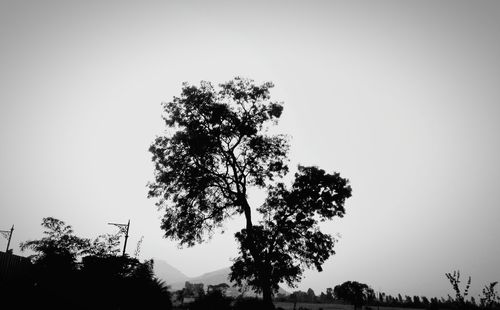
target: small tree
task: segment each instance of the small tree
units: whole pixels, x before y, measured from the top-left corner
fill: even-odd
[[[271,135],[267,129],[278,121],[283,109],[282,103],[270,101],[271,82],[257,85],[251,80],[237,78],[221,85],[218,91],[209,82],[202,82],[200,87],[184,84],[181,95],[164,105],[165,121],[170,132],[156,138],[150,149],[155,167],[155,181],[149,185],[149,197],[157,197],[157,206],[165,211],[161,226],[166,236],[177,240],[183,245],[192,246],[211,236],[228,218],[242,213],[246,220],[245,228],[236,234],[240,247],[240,256],[236,258],[231,273],[231,279],[242,285],[245,281],[256,290],[262,292],[265,303],[272,308],[272,295],[282,281],[292,284],[300,279],[304,268],[314,266],[320,271],[324,261],[333,253],[334,237],[320,232],[317,221],[344,216],[344,201],[351,196],[351,190],[348,181],[337,174],[329,174],[315,167],[300,167],[291,189],[287,189],[283,183],[275,184],[275,179],[283,177],[288,171],[287,161],[288,141],[285,135]],[[256,210],[265,218],[256,226],[247,195],[248,189],[252,186],[268,190],[269,194],[265,204]]]
[[[31,250],[36,253],[29,257],[41,268],[50,270],[53,275],[61,273],[66,273],[76,269],[76,259],[81,255],[89,248],[90,243],[89,239],[81,238],[74,235],[72,227],[63,221],[51,217],[47,217],[42,219],[42,225],[45,229],[43,238],[39,240],[31,240],[21,243],[20,247],[22,251]]]
[[[333,295],[334,293],[333,288],[327,288],[326,291],[326,296],[327,302],[332,302],[334,301],[334,297]]]
[[[307,296],[309,302],[315,302],[316,300],[316,296],[314,291],[310,288],[307,290],[307,294],[308,298]]]
[[[463,293],[462,292],[459,286],[460,282],[460,272],[459,270],[457,271],[453,271],[453,274],[449,273],[445,273],[446,277],[447,277],[455,292],[455,298],[454,302],[455,302],[460,305],[464,305],[466,301],[466,298],[468,295],[469,290],[471,282],[471,277],[469,276],[465,289]]]
[[[495,306],[499,306],[500,302],[500,297],[495,289],[495,286],[499,283],[497,282],[493,282],[488,285],[485,286],[482,291],[482,295],[480,298],[480,303],[482,307],[487,307],[491,308]]]
[[[366,303],[373,300],[375,298],[375,294],[372,288],[365,284],[354,281],[347,281],[340,285],[337,285],[334,289],[334,293],[337,298],[344,300],[354,305],[355,310],[360,307]]]
[[[423,305],[427,306],[430,303],[428,298],[426,296],[422,296],[422,301]]]

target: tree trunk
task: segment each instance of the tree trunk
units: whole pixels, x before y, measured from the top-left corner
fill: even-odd
[[[253,231],[253,226],[251,218],[251,209],[246,197],[242,196],[241,200],[245,215],[246,219],[246,223],[247,237],[249,240],[249,250],[256,264],[258,269],[261,273],[261,281],[265,283],[261,287],[263,295],[264,310],[271,310],[275,309],[274,305],[272,301],[272,291],[270,283],[265,271],[266,267],[260,254],[257,249],[253,246],[254,242]]]
[[[272,291],[269,285],[264,285],[267,286],[262,288],[263,293],[263,297],[264,309],[269,310],[274,310],[275,308],[272,299]]]

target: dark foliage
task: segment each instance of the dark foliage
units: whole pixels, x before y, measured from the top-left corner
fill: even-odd
[[[75,236],[70,226],[59,220],[52,218],[44,218],[42,224],[45,229],[44,236],[41,240],[28,241],[21,244],[21,249],[30,249],[34,251],[31,277],[23,279],[22,290],[15,292],[19,296],[30,297],[15,302],[15,308],[70,309],[171,309],[170,293],[164,284],[153,276],[153,260],[141,262],[137,259],[126,256],[116,256],[117,250],[116,238],[112,236],[102,236],[93,241]]]
[[[345,211],[343,206],[346,198],[350,197],[351,190],[346,180],[335,174],[331,175],[322,170],[315,167],[302,167],[300,165],[291,189],[287,189],[282,182],[270,188],[266,202],[258,210],[265,215],[261,225],[253,227],[253,238],[248,238],[246,228],[235,235],[240,243],[240,254],[232,267],[232,279],[239,283],[246,281],[255,288],[263,287],[261,281],[269,281],[273,290],[277,290],[280,282],[285,281],[290,287],[302,278],[303,266],[315,267],[318,271],[322,271],[321,265],[334,253],[333,247],[335,240],[331,235],[325,234],[319,230],[318,221],[323,221],[331,219],[336,216],[342,217]],[[257,269],[250,251],[253,246],[259,251],[264,262],[265,270]]]
[[[51,217],[47,217],[42,220],[42,225],[45,229],[44,234],[46,236],[39,240],[32,240],[20,243],[20,247],[22,251],[29,249],[35,252],[31,257],[38,266],[44,268],[52,268],[65,272],[74,270],[76,266],[75,264],[77,257],[90,247],[89,240],[75,236],[71,226],[66,224],[62,221]]]
[[[495,288],[495,286],[499,283],[497,282],[493,282],[488,285],[485,286],[482,291],[482,295],[480,299],[481,306],[485,307],[486,308],[500,308],[500,297],[498,293]]]
[[[335,296],[340,299],[348,302],[354,305],[355,309],[360,307],[368,302],[373,301],[375,297],[374,291],[366,284],[353,281],[347,281],[339,285],[335,286],[334,291]]]
[[[447,299],[434,297],[430,298],[423,296],[411,296],[399,294],[395,296],[381,292],[375,295],[369,294],[373,296],[368,298],[364,304],[367,310],[374,309],[378,309],[378,307],[409,308],[416,308],[433,310],[444,309],[469,310],[500,310],[500,300],[498,293],[495,289],[497,282],[493,282],[485,286],[479,298],[480,302],[478,304],[475,298],[466,299],[465,291],[462,293],[459,286],[460,280],[459,271],[447,274],[454,280],[450,282],[456,294],[455,283],[462,298],[455,298],[449,295]],[[297,307],[297,303],[309,303],[313,302],[320,303],[339,303],[343,302],[354,303],[345,298],[341,298],[338,296],[332,296],[333,289],[327,288],[325,293],[321,293],[319,298],[316,296],[313,300],[313,290],[308,290],[307,292],[301,291],[296,291],[287,296],[280,296],[277,301],[294,303]],[[470,283],[469,279],[466,283]]]
[[[471,277],[469,276],[467,283],[463,292],[460,287],[461,280],[460,279],[460,271],[457,270],[452,273],[447,273],[445,274],[449,281],[455,293],[455,297],[448,296],[448,300],[446,301],[448,308],[458,309],[462,310],[463,309],[500,309],[500,297],[498,297],[498,294],[495,289],[497,282],[493,282],[486,286],[484,288],[480,296],[480,302],[481,303],[477,304],[473,296],[468,301],[467,298],[468,294],[471,283]]]
[[[241,284],[245,282],[263,293],[264,300],[270,303],[273,292],[282,281],[292,284],[301,278],[303,268],[315,266],[320,271],[322,263],[333,253],[334,238],[320,232],[317,222],[344,215],[344,202],[352,193],[347,181],[336,174],[329,174],[315,167],[300,167],[292,188],[288,189],[281,183],[276,184],[275,180],[288,172],[287,161],[288,143],[285,135],[270,135],[267,127],[277,123],[283,109],[282,103],[270,101],[271,82],[256,86],[252,80],[236,78],[215,89],[209,82],[202,82],[200,87],[183,84],[181,96],[164,105],[164,117],[168,132],[156,138],[150,148],[155,166],[155,180],[149,186],[149,197],[157,198],[157,206],[165,211],[161,225],[166,237],[178,240],[181,244],[191,246],[211,236],[217,228],[221,227],[226,219],[238,214],[245,214],[246,227],[235,236],[240,244],[240,254],[232,268],[232,279]],[[247,199],[247,189],[252,186],[269,189],[269,196],[264,206],[257,210],[264,215],[264,220],[258,225],[253,224],[251,214],[252,210]]]
[[[150,149],[155,165],[155,182],[150,184],[149,196],[158,198],[157,205],[165,211],[162,226],[166,237],[177,239],[181,244],[190,245],[203,241],[205,235],[213,233],[214,228],[220,227],[224,219],[236,214],[245,212],[245,206],[247,186],[254,185],[263,187],[276,177],[284,175],[288,170],[285,163],[288,146],[286,137],[279,135],[269,135],[264,132],[269,124],[277,121],[282,112],[282,104],[269,101],[269,90],[273,85],[268,83],[258,86],[247,80],[236,79],[221,86],[217,92],[209,82],[202,82],[200,87],[184,84],[181,96],[164,105],[166,125],[175,133],[157,137]]]
[[[455,299],[454,301],[459,304],[465,304],[466,299],[467,297],[471,282],[471,277],[469,276],[467,283],[467,284],[463,293],[462,292],[459,286],[460,282],[460,271],[454,271],[453,274],[449,273],[445,274],[449,281],[452,286],[455,293]]]

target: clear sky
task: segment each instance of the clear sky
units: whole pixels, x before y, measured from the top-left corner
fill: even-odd
[[[200,246],[179,250],[174,242],[162,238],[158,210],[147,197],[146,183],[152,179],[153,166],[147,149],[155,136],[163,131],[160,103],[180,94],[181,82],[199,83],[200,79],[220,83],[237,76],[275,82],[272,98],[286,102],[279,130],[291,135],[291,164],[317,165],[329,171],[337,171],[352,181],[353,197],[347,201],[347,217],[324,225],[324,231],[342,234],[336,253],[324,266],[324,272],[309,271],[298,288],[320,291],[351,279],[367,283],[377,291],[412,295],[445,296],[452,290],[443,273],[457,269],[472,277],[472,291],[475,298],[485,284],[500,280],[500,162],[500,1],[169,1],[2,1],[0,10],[0,231],[15,224],[13,247],[17,255],[20,241],[41,237],[40,219],[49,215],[71,223],[78,235],[90,237],[116,231],[106,223],[132,221],[128,251],[133,254],[137,241],[144,235],[141,258],[161,257],[191,277],[230,265],[237,249],[232,234],[244,226],[241,218],[228,223],[225,233]],[[263,194],[253,193],[251,200],[257,205]],[[6,239],[0,239],[0,248],[6,246]]]

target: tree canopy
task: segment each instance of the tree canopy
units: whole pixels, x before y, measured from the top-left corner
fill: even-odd
[[[181,245],[192,246],[203,241],[224,224],[225,220],[235,215],[244,214],[246,221],[245,228],[236,234],[240,247],[240,256],[234,260],[231,277],[238,283],[247,282],[263,294],[265,300],[270,301],[273,290],[277,289],[280,282],[292,284],[300,278],[303,268],[313,266],[321,271],[321,265],[333,252],[334,238],[320,231],[318,222],[344,216],[344,201],[351,196],[351,186],[337,173],[330,174],[316,167],[299,167],[293,185],[289,188],[278,180],[288,173],[288,137],[281,134],[271,134],[269,128],[277,123],[283,111],[283,103],[270,100],[270,90],[274,85],[269,82],[257,85],[250,79],[236,78],[215,88],[210,82],[201,82],[200,87],[184,83],[180,96],[163,105],[167,131],[156,138],[150,148],[155,166],[155,180],[149,184],[149,197],[157,198],[156,205],[164,212],[162,226],[166,237],[178,240]],[[269,197],[256,211],[266,216],[255,226],[252,217],[252,209],[248,201],[247,193],[250,186],[266,189]]]
[[[43,238],[38,240],[31,240],[21,243],[20,247],[22,251],[29,249],[36,253],[30,257],[40,265],[45,265],[48,267],[57,267],[58,270],[67,269],[74,269],[77,257],[89,249],[90,243],[88,239],[78,237],[74,235],[72,227],[61,220],[51,217],[47,217],[42,219],[42,225],[45,229]]]
[[[93,240],[76,236],[71,226],[60,220],[51,217],[43,218],[42,225],[45,229],[43,238],[36,240],[32,240],[21,243],[21,249],[35,251],[32,256],[33,264],[30,269],[30,276],[22,284],[9,289],[15,291],[22,291],[25,295],[34,297],[30,300],[32,307],[55,309],[80,308],[134,309],[145,308],[150,309],[159,305],[167,309],[171,309],[170,294],[165,285],[153,275],[153,260],[140,261],[127,255],[118,255],[118,235],[102,235]]]
[[[305,167],[299,166],[298,171],[295,175],[295,180],[291,188],[287,189],[283,183],[279,183],[269,189],[268,197],[258,211],[266,215],[259,225],[253,227],[253,238],[248,238],[246,228],[235,235],[240,242],[240,254],[232,267],[232,278],[239,283],[245,280],[257,288],[261,285],[262,277],[259,273],[266,272],[273,290],[277,290],[280,282],[285,282],[291,287],[302,278],[303,267],[314,267],[319,271],[323,271],[321,266],[334,252],[333,248],[335,241],[332,235],[321,233],[317,222],[331,219],[336,216],[341,217],[346,213],[343,206],[346,198],[350,196],[351,190],[346,181],[337,174],[328,174],[323,170],[313,167]],[[250,250],[252,246],[257,248],[261,255],[265,265],[264,270],[256,269]]]
[[[365,303],[374,299],[375,298],[375,294],[372,288],[370,288],[367,284],[361,283],[354,281],[347,281],[339,285],[335,286],[334,293],[337,298],[342,299],[353,304],[355,308],[361,307]]]
[[[250,80],[236,79],[220,86],[217,92],[209,82],[202,82],[199,88],[184,83],[180,97],[174,97],[173,101],[164,104],[165,124],[175,133],[157,137],[150,148],[155,166],[155,182],[150,184],[149,196],[158,198],[157,205],[165,210],[162,226],[166,236],[179,240],[181,244],[192,245],[203,241],[205,235],[213,233],[213,229],[219,227],[225,219],[233,215],[250,211],[246,206],[247,187],[253,185],[263,187],[277,176],[283,176],[288,170],[286,163],[288,145],[286,137],[282,135],[268,135],[265,131],[269,124],[277,121],[284,107],[279,103],[269,101],[269,89],[273,86],[270,82],[257,87]]]

